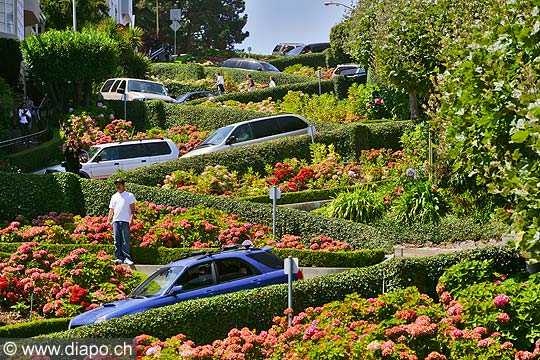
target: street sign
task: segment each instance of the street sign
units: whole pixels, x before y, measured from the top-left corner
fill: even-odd
[[[180,28],[180,24],[179,22],[175,20],[174,22],[173,20],[170,26],[171,29],[176,32]]]
[[[170,9],[170,20],[173,21],[177,21],[181,20],[181,13],[182,15],[181,9]]]
[[[270,191],[269,195],[270,199],[274,200],[275,199],[280,199],[281,193],[281,191],[279,187],[272,187],[271,189],[270,187]]]
[[[284,259],[284,273],[287,274],[294,274],[298,272],[299,270],[299,263],[298,258],[293,258],[289,257]]]

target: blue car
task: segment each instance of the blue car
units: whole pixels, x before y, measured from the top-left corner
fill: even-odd
[[[270,252],[270,247],[261,249],[248,246],[232,246],[216,252],[208,251],[192,253],[184,258],[170,263],[162,267],[150,276],[125,299],[104,305],[76,316],[70,321],[69,328],[91,324],[145,311],[149,309],[170,305],[187,300],[207,297],[287,282],[289,277],[284,272],[284,260]],[[294,280],[302,279],[304,275],[300,271],[293,276]]]

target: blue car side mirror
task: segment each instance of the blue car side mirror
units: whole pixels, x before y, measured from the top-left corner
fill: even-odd
[[[174,286],[171,290],[170,294],[172,295],[176,295],[183,292],[184,287],[182,286],[184,285],[176,285],[178,286]]]

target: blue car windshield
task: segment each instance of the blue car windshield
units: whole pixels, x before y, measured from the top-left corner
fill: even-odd
[[[154,273],[139,286],[133,292],[129,297],[149,297],[160,296],[164,295],[167,290],[172,286],[177,279],[180,273],[183,271],[184,267],[180,266],[171,267],[163,268]]]

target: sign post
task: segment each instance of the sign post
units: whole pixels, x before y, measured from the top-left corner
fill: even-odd
[[[321,96],[322,89],[321,88],[321,82],[322,74],[323,76],[322,70],[318,70],[317,73],[319,89],[319,96]]]
[[[288,309],[292,309],[292,284],[293,274],[299,272],[299,265],[298,258],[293,258],[289,255],[284,261],[284,273],[288,275]],[[288,321],[288,325],[292,327],[292,312],[287,313]]]
[[[179,20],[180,22],[182,13],[181,14],[181,9],[170,9],[170,18],[171,22],[172,22],[170,26],[174,33],[174,55],[177,55],[176,36],[176,34],[180,27],[180,23],[178,22]]]
[[[273,240],[276,241],[276,211],[277,205],[276,203],[277,199],[280,199],[281,191],[279,187],[273,187],[271,188],[270,189],[270,199],[272,199],[273,209],[273,224],[272,228],[273,232]]]

